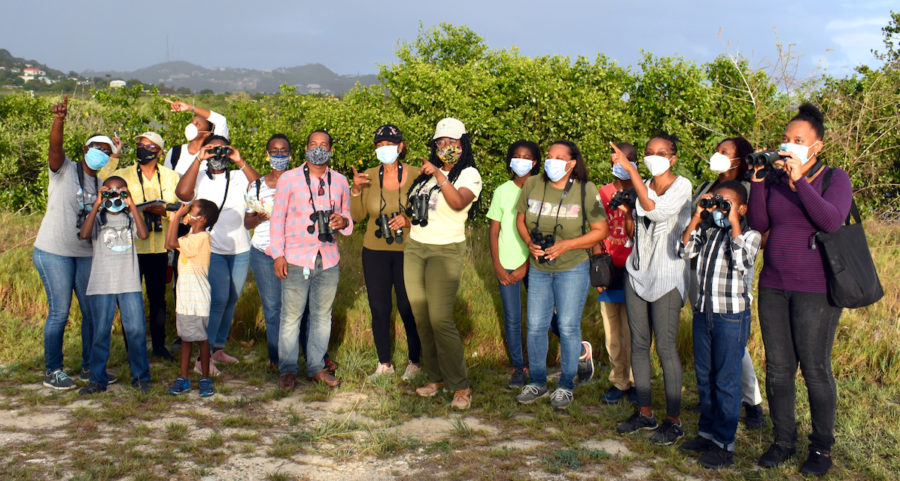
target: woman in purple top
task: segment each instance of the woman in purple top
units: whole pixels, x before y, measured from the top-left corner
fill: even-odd
[[[825,129],[822,115],[815,106],[804,103],[786,128],[779,154],[784,158],[783,169],[774,169],[761,179],[753,175],[747,219],[751,227],[760,232],[769,232],[759,284],[758,313],[766,356],[766,387],[774,433],[774,442],[758,462],[762,467],[772,467],[782,464],[794,454],[797,435],[795,416],[795,379],[798,363],[807,387],[812,423],[808,458],[801,468],[801,474],[823,476],[831,466],[830,450],[833,445],[837,395],[831,364],[831,354],[841,309],[830,304],[827,297],[826,278],[820,249],[816,248],[813,237],[817,231],[833,232],[839,229],[848,215],[852,198],[852,185],[845,170],[825,166],[816,155],[822,151]],[[822,192],[823,180],[829,170],[831,178],[826,190]]]

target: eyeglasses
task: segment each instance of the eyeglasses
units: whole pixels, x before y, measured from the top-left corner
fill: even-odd
[[[113,152],[111,148],[108,144],[104,143],[99,143],[95,142],[88,145],[88,148],[92,148],[97,149],[109,155]]]
[[[152,151],[156,151],[160,149],[157,145],[150,143],[151,144],[143,143],[138,143],[137,146],[139,148],[143,148]]]
[[[441,138],[436,141],[436,145],[439,147],[443,147],[449,145],[457,145],[461,142],[457,139],[445,138]]]

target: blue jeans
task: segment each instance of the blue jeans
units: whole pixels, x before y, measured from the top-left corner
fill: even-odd
[[[498,282],[499,290],[503,306],[505,325],[505,337],[509,353],[510,360],[514,368],[525,368],[525,361],[523,350],[522,322],[522,310],[521,291],[523,284],[527,293],[528,285],[527,276],[520,281],[504,286]],[[512,270],[506,269],[507,274],[514,272]]]
[[[208,275],[211,296],[210,313],[207,331],[210,348],[223,349],[226,343],[232,322],[236,303],[243,289],[249,268],[250,251],[232,255],[211,254]]]
[[[108,383],[106,368],[109,356],[111,331],[117,304],[121,315],[121,319],[128,347],[127,354],[132,377],[132,384],[136,384],[138,380],[150,381],[149,363],[147,355],[144,305],[142,292],[131,292],[120,294],[105,294],[89,296],[94,315],[94,337],[92,345],[91,364],[91,382],[105,388]]]
[[[90,369],[91,349],[93,338],[93,320],[90,303],[85,293],[91,271],[92,257],[66,257],[53,254],[34,248],[32,259],[42,281],[48,301],[48,313],[44,327],[44,346],[45,366],[47,373],[63,368],[63,338],[71,304],[73,289],[78,301],[82,316],[81,334],[82,340],[82,369]]]
[[[330,338],[332,319],[332,310],[339,279],[339,264],[327,269],[322,268],[321,256],[316,258],[316,268],[309,270],[308,277],[304,275],[304,268],[289,264],[287,278],[282,281],[282,306],[280,323],[278,356],[279,360],[279,371],[283,374],[297,374],[298,368],[300,321],[308,302],[309,313],[309,332],[304,351],[306,355],[306,376],[311,377],[325,368],[324,358]]]
[[[278,365],[278,345],[281,309],[281,280],[274,273],[274,260],[264,252],[256,248],[250,248],[250,264],[256,283],[261,301],[265,322],[269,363]]]
[[[569,270],[562,272],[547,272],[534,268],[529,270],[527,309],[527,338],[529,353],[530,384],[541,386],[546,384],[546,361],[548,346],[549,330],[554,309],[556,309],[559,329],[561,358],[561,373],[558,387],[570,390],[574,389],[574,379],[577,373],[577,365],[581,352],[581,319],[590,284],[589,275],[589,262],[585,261]]]
[[[732,314],[722,314],[695,312],[693,319],[693,338],[694,360],[701,411],[698,427],[698,435],[710,440],[720,447],[729,451],[734,451],[735,434],[740,414],[742,395],[741,377],[743,356],[750,330],[750,309]]]

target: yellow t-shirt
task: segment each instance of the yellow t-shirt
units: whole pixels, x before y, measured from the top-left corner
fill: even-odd
[[[179,202],[174,191],[180,178],[176,172],[161,165],[157,165],[157,174],[148,179],[141,174],[143,182],[138,176],[139,168],[136,164],[126,167],[122,167],[111,174],[121,177],[126,181],[127,187],[136,205],[152,200],[161,199],[168,203]],[[162,216],[162,231],[156,232],[150,230],[148,238],[144,240],[135,238],[134,242],[137,254],[165,253],[165,238],[169,223],[168,216]],[[135,219],[135,221],[143,221],[143,219]]]

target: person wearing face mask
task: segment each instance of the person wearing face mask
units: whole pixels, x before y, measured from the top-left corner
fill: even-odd
[[[521,289],[523,284],[527,292],[528,248],[519,236],[516,227],[516,206],[523,186],[530,177],[540,172],[540,148],[536,143],[520,139],[509,146],[506,157],[507,169],[512,173],[512,179],[502,184],[494,191],[491,203],[486,216],[490,221],[490,247],[494,270],[497,277],[504,313],[504,332],[509,356],[513,370],[507,386],[520,390],[527,382],[527,370],[523,350]]]
[[[180,101],[174,101],[162,99],[169,103],[171,112],[191,112],[195,114],[190,123],[185,126],[184,134],[188,143],[174,146],[167,152],[164,165],[168,168],[174,170],[181,176],[185,174],[199,154],[201,148],[204,144],[206,138],[213,135],[229,138],[227,119],[219,113]],[[200,168],[205,169],[207,164],[202,161]]]
[[[822,255],[812,238],[818,231],[835,232],[842,226],[851,208],[852,186],[846,170],[824,166],[819,154],[823,151],[825,129],[823,116],[814,105],[803,104],[787,126],[779,155],[784,156],[783,169],[775,169],[762,179],[753,175],[747,219],[751,227],[760,232],[769,231],[759,283],[758,315],[766,356],[766,388],[775,441],[758,461],[762,467],[779,466],[794,455],[797,432],[795,416],[795,376],[799,364],[808,393],[812,424],[808,457],[799,470],[804,474],[822,476],[830,469],[837,401],[837,394],[831,364],[831,353],[842,309],[829,303]],[[831,180],[823,193],[823,183],[829,176]]]
[[[390,124],[385,124],[376,129],[374,137],[375,154],[381,165],[359,172],[353,167],[353,186],[350,191],[351,196],[350,209],[354,222],[360,222],[369,219],[363,241],[362,262],[370,310],[372,314],[372,331],[378,358],[378,364],[372,376],[389,375],[395,373],[391,361],[391,335],[392,289],[396,294],[398,312],[403,322],[407,340],[409,361],[401,379],[409,382],[420,370],[421,345],[406,290],[403,274],[403,251],[406,245],[411,224],[401,201],[407,198],[410,187],[419,174],[419,169],[402,162],[406,156],[407,148],[399,128]],[[385,218],[390,232],[387,236],[384,229]]]
[[[268,252],[274,260],[273,267],[275,273],[282,282],[282,305],[279,332],[278,354],[280,374],[279,385],[282,389],[291,390],[295,388],[298,369],[300,320],[305,308],[309,308],[309,330],[304,352],[306,356],[306,376],[308,380],[322,383],[331,388],[338,387],[341,383],[326,366],[325,355],[330,340],[333,304],[338,286],[340,253],[336,243],[336,232],[346,236],[353,232],[353,224],[350,214],[349,184],[344,176],[329,167],[333,152],[333,140],[325,130],[317,130],[308,135],[305,154],[306,161],[299,167],[284,173],[277,182],[270,224],[270,244]]]
[[[691,182],[671,171],[677,160],[677,138],[666,133],[660,133],[652,138],[645,147],[644,163],[652,178],[643,182],[640,174],[615,145],[611,144],[617,154],[616,163],[628,172],[637,196],[633,211],[628,205],[619,206],[626,215],[626,228],[632,238],[633,248],[626,262],[625,302],[631,334],[632,368],[639,409],[628,419],[617,426],[617,432],[624,434],[645,430],[655,430],[650,439],[654,444],[671,445],[684,435],[680,420],[682,373],[677,347],[677,336],[680,311],[688,295],[689,269],[683,258],[678,255],[678,247],[682,234],[690,219]],[[651,395],[651,369],[650,348],[654,336],[664,376],[666,403],[666,419],[659,425],[652,410]]]
[[[289,169],[292,151],[289,139],[283,134],[273,134],[266,144],[267,160],[272,170],[261,178],[248,184],[245,200],[248,207],[244,219],[244,226],[248,231],[252,230],[250,257],[250,264],[259,294],[265,320],[269,365],[269,371],[276,372],[278,364],[278,346],[281,303],[281,280],[275,275],[273,258],[265,253],[270,244],[270,218],[274,205],[274,196],[278,180]]]
[[[431,144],[431,153],[409,190],[407,204],[413,212],[410,234],[404,253],[404,280],[422,345],[422,364],[427,377],[427,383],[415,390],[419,396],[434,397],[445,385],[455,393],[450,407],[462,410],[470,408],[472,392],[467,375],[462,339],[453,318],[454,306],[466,252],[465,223],[473,203],[481,193],[482,181],[474,160],[471,143],[463,123],[455,118],[444,118],[438,122]]]
[[[713,191],[724,182],[735,181],[740,182],[749,193],[750,181],[746,180],[748,167],[744,159],[753,151],[751,144],[744,137],[734,137],[723,140],[716,146],[716,150],[709,160],[709,169],[718,176],[714,181],[706,181],[696,188],[692,200],[692,211],[696,210],[699,199],[706,194]],[[745,347],[742,363],[741,379],[742,389],[742,402],[745,412],[744,425],[750,429],[760,429],[766,424],[761,404],[763,400],[760,391],[752,359]],[[691,262],[691,280],[689,292],[689,298],[693,307],[698,296],[696,257]],[[741,216],[741,222],[746,223],[745,217]]]
[[[211,232],[211,249],[209,276],[211,298],[207,331],[213,361],[234,363],[239,361],[224,351],[233,318],[235,305],[243,289],[249,267],[250,247],[249,233],[244,226],[244,218],[246,211],[245,195],[249,183],[259,180],[259,174],[245,162],[238,150],[230,145],[228,139],[216,135],[207,137],[191,166],[181,178],[176,188],[176,194],[181,201],[187,202],[197,199],[206,199],[215,203],[219,209],[217,222]],[[211,361],[210,370],[213,376],[218,375],[218,370]],[[195,370],[200,371],[200,361],[196,361]],[[200,164],[205,161],[208,168],[202,169]],[[228,167],[232,163],[239,168],[233,170]]]
[[[123,178],[137,205],[152,201],[161,201],[152,205],[148,205],[141,208],[142,217],[136,220],[147,223],[150,236],[146,239],[136,239],[135,246],[141,275],[145,284],[149,313],[149,327],[153,356],[170,361],[174,359],[166,347],[166,309],[165,290],[168,267],[168,255],[165,246],[166,233],[170,224],[164,204],[177,202],[175,191],[180,176],[174,171],[158,164],[165,145],[162,138],[157,132],[146,132],[136,137],[136,161],[134,165],[116,170],[113,175]]]
[[[91,242],[79,237],[79,231],[97,197],[102,177],[101,172],[112,158],[117,157],[122,143],[103,135],[92,135],[86,141],[83,148],[84,161],[72,162],[63,151],[64,127],[68,109],[68,99],[65,95],[64,101],[52,107],[53,121],[49,137],[47,209],[35,240],[32,260],[39,274],[47,296],[48,312],[44,325],[44,349],[45,367],[44,386],[56,390],[74,389],[78,384],[64,370],[62,349],[64,329],[67,324],[73,291],[78,300],[82,317],[81,326],[82,348],[81,372],[90,375],[91,346],[93,339],[93,316],[85,293],[90,275],[93,254]]]
[[[589,181],[585,163],[578,147],[570,141],[559,140],[550,145],[544,165],[544,175],[532,177],[525,182],[516,206],[516,226],[518,234],[528,247],[530,265],[528,274],[527,319],[530,381],[515,398],[519,403],[529,404],[548,395],[546,370],[549,326],[555,309],[557,316],[560,340],[561,372],[557,388],[550,396],[550,405],[557,409],[566,409],[572,401],[574,384],[582,351],[581,318],[590,285],[589,270],[589,250],[606,238],[609,232],[606,213],[600,201],[600,195],[595,185]]]

